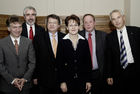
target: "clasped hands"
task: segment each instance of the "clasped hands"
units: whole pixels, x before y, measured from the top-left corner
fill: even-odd
[[[21,78],[15,78],[14,81],[13,85],[19,89],[21,91],[23,87],[25,82],[27,81],[23,78],[19,79]]]

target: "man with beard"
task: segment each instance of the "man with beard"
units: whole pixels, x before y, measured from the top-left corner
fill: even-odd
[[[22,25],[23,30],[22,31],[21,35],[26,37],[32,40],[33,40],[34,36],[39,34],[40,33],[45,31],[45,29],[44,28],[40,26],[35,23],[36,22],[36,18],[37,12],[35,8],[31,6],[28,6],[24,8],[23,13],[23,14],[25,21]],[[32,94],[37,93],[35,92],[39,92],[39,89],[37,84],[37,80],[33,75],[33,87],[31,91]]]
[[[36,22],[36,18],[37,12],[35,8],[31,6],[28,6],[24,8],[23,14],[25,21],[22,25],[23,29],[22,34],[21,35],[26,37],[32,40],[33,40],[33,37],[43,31],[45,31],[45,29],[44,28],[40,26],[35,23]]]

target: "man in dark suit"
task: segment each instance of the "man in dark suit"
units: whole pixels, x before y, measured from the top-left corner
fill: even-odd
[[[29,94],[29,90],[31,86],[31,80],[30,82],[32,75],[33,71],[35,67],[35,54],[33,46],[31,41],[28,39],[22,36],[20,36],[22,31],[22,26],[20,18],[17,16],[12,16],[8,18],[6,22],[8,27],[8,31],[10,32],[10,35],[0,40],[0,76],[1,74],[0,83],[0,91],[1,91],[5,94]]]
[[[114,93],[121,94],[136,94],[136,91],[138,94],[139,90],[137,88],[139,81],[139,79],[138,74],[140,73],[139,69],[140,65],[140,60],[139,56],[140,52],[140,32],[140,28],[131,26],[125,26],[125,17],[120,10],[113,10],[110,14],[110,18],[112,23],[116,28],[116,30],[112,31],[107,37],[107,55],[106,53],[107,59],[106,66],[107,66],[106,70],[107,82],[109,85],[114,86]]]
[[[35,23],[36,19],[37,12],[35,8],[31,6],[28,6],[24,8],[23,14],[25,21],[22,25],[23,30],[21,34],[21,35],[26,37],[30,39],[31,37],[30,33],[31,34],[30,32],[32,27],[33,35],[33,37],[41,32],[45,31],[45,29],[44,28],[40,26]]]
[[[40,94],[57,94],[58,88],[59,87],[57,81],[58,80],[57,77],[58,68],[57,67],[57,54],[59,46],[59,43],[64,35],[63,33],[57,31],[60,26],[60,20],[59,16],[55,15],[56,14],[52,14],[47,16],[47,31],[42,33],[42,34],[38,36],[37,34],[34,39],[34,43],[36,54],[37,61],[36,72],[36,76],[38,80],[38,83],[40,87]],[[53,48],[54,43],[56,48]],[[54,42],[55,39],[55,44]]]
[[[103,73],[104,59],[105,45],[105,41],[106,33],[98,30],[95,30],[95,19],[94,15],[90,14],[86,14],[83,16],[83,20],[84,30],[79,32],[82,36],[83,36],[89,41],[89,36],[87,35],[91,34],[92,46],[91,45],[92,49],[92,50],[91,52],[91,47],[90,50],[92,61],[92,86],[91,93],[98,94],[102,94],[103,88]],[[89,42],[89,47],[90,47],[90,43]]]
[[[25,21],[22,25],[23,30],[22,31],[21,35],[26,37],[32,40],[33,40],[34,36],[39,34],[40,33],[45,31],[45,29],[37,24],[35,23],[36,19],[37,12],[35,8],[31,6],[28,6],[24,8],[23,14]],[[33,78],[33,86],[31,90],[31,94],[39,93],[39,88],[37,84],[37,80],[34,76],[34,74],[32,80]]]

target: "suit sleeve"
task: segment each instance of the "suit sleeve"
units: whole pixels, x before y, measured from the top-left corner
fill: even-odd
[[[10,84],[13,81],[14,77],[11,74],[9,74],[4,64],[4,53],[3,53],[2,47],[0,46],[0,75]],[[1,45],[1,44],[0,44]]]
[[[86,73],[85,75],[86,79],[85,77],[86,81],[87,82],[91,82],[92,80],[91,76],[92,68],[92,63],[91,58],[90,51],[87,39],[86,41],[85,44],[86,42],[85,51],[85,59],[86,63],[85,68]]]
[[[66,72],[64,64],[65,61],[63,57],[64,57],[64,51],[62,50],[64,50],[62,42],[63,41],[59,42],[59,50],[57,51],[59,51],[57,55],[58,71],[58,75],[59,73],[58,78],[60,83],[65,82],[66,82],[65,72]]]
[[[35,53],[34,48],[32,44],[32,42],[29,43],[28,54],[28,67],[27,65],[28,69],[25,74],[24,77],[25,79],[29,81],[29,79],[30,81],[34,70],[36,61],[35,57]]]

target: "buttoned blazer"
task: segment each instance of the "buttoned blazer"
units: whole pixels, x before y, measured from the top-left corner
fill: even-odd
[[[104,58],[105,54],[106,44],[106,36],[107,34],[105,32],[97,30],[95,30],[95,35],[96,49],[96,53],[97,61],[101,75],[103,76],[103,72],[105,60],[105,56]],[[79,34],[81,34],[84,38],[85,36],[86,31],[84,30],[82,31],[80,31]]]
[[[116,29],[115,31],[112,31],[107,37],[107,52],[106,57],[107,55],[106,61],[107,59],[107,65],[108,77],[119,77],[119,75],[122,71],[122,68],[120,64],[120,50],[118,38]],[[127,30],[128,38],[130,45],[132,53],[134,59],[135,65],[137,72],[139,71],[139,65],[140,57],[139,59],[140,49],[140,28],[136,27],[128,26],[126,28]]]
[[[30,80],[32,76],[33,71],[35,67],[35,54],[34,49],[32,43],[29,39],[26,38],[21,36],[20,39],[18,55],[17,56],[16,51],[13,43],[10,37],[10,35],[0,40],[0,76],[1,74],[0,83],[0,89],[2,90],[11,91],[15,89],[15,88],[11,83],[14,79],[15,78],[23,78],[27,80],[28,82],[29,83],[30,83]],[[29,84],[28,84],[26,83],[24,87],[25,88],[29,88]]]
[[[59,48],[59,42],[61,41],[65,34],[64,34],[60,32],[58,32],[58,41],[57,52],[56,57],[55,59],[54,54],[52,48],[50,39],[49,34],[49,33],[47,30],[46,32],[42,32],[40,35],[36,36],[35,36],[34,40],[34,44],[33,42],[35,48],[36,54],[37,63],[36,67],[37,66],[35,70],[36,71],[35,75],[38,79],[39,83],[41,86],[50,87],[55,87],[57,82],[57,56]]]
[[[60,42],[60,46],[59,50],[60,49],[58,53],[58,59],[59,73],[59,77],[60,83],[64,82],[68,83],[66,82],[70,83],[70,81],[72,81],[75,77],[76,75],[80,82],[81,81],[85,83],[86,82],[91,82],[91,59],[88,43],[86,39],[82,40],[84,39],[79,39],[76,50],[75,51],[72,45],[72,42],[68,39],[64,39]]]

